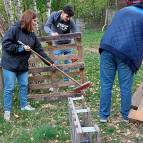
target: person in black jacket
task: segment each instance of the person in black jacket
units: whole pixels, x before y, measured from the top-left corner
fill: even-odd
[[[11,26],[5,34],[2,41],[2,57],[1,62],[3,71],[4,87],[4,119],[7,121],[11,120],[10,119],[10,115],[12,108],[12,96],[14,91],[14,87],[16,79],[17,78],[20,90],[19,89],[20,100],[20,104],[21,110],[25,110],[32,111],[35,109],[29,105],[28,104],[27,100],[28,82],[28,60],[31,54],[30,48],[34,50],[38,53],[43,57],[47,59],[48,61],[52,63],[51,66],[54,66],[53,62],[46,54],[42,48],[42,47],[37,37],[34,32],[34,29],[36,25],[36,13],[30,10],[26,10],[23,14],[20,20],[15,25]],[[24,43],[27,46],[24,46],[18,43],[18,40]]]

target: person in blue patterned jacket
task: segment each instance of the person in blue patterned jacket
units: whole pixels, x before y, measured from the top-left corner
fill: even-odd
[[[118,73],[118,79],[120,88],[121,98],[121,103],[120,112],[124,121],[128,121],[128,114],[131,106],[132,88],[133,79],[134,73],[136,73],[139,69],[142,63],[143,57],[143,2],[139,2],[134,5],[123,8],[116,13],[112,20],[111,24],[107,29],[102,38],[100,44],[99,53],[100,51],[100,79],[101,83],[100,108],[100,121],[103,122],[107,122],[109,115],[110,117],[111,101],[111,95],[113,84],[115,77],[117,71]]]

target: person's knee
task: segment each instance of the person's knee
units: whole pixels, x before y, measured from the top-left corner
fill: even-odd
[[[8,92],[13,92],[14,90],[14,85],[12,84],[7,84],[5,87],[5,91]]]

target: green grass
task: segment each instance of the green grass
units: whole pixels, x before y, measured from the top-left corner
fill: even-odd
[[[68,111],[67,100],[50,102],[32,101],[31,100],[31,104],[36,108],[36,112],[24,112],[20,111],[19,106],[19,102],[17,98],[18,90],[15,90],[15,95],[13,99],[13,105],[12,120],[10,123],[6,123],[3,119],[3,109],[0,110],[0,143],[51,143],[70,143],[70,129],[68,117]],[[92,113],[93,121],[99,125],[101,132],[102,143],[123,143],[131,141],[135,143],[139,143],[143,142],[143,128],[142,124],[134,124],[130,123],[130,124],[123,123],[119,117],[120,101],[120,95],[118,83],[117,78],[113,88],[113,100],[111,116],[108,124],[101,124],[99,121],[98,111],[99,111],[100,92],[99,65],[99,54],[93,50],[98,48],[100,39],[103,33],[91,30],[86,30],[83,36],[82,42],[84,47],[85,55],[84,54],[85,62],[85,72],[87,79],[93,83],[93,87],[86,91],[88,96],[86,98],[87,104],[90,108]],[[143,67],[135,76],[135,80],[133,88],[133,93],[137,87],[142,81],[142,77],[143,73],[142,74]]]

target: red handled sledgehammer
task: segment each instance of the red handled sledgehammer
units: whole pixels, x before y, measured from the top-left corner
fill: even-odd
[[[91,87],[91,83],[89,81],[83,84],[81,84],[66,73],[62,70],[56,66],[54,67],[64,75],[73,81],[80,86],[76,87],[73,91],[76,93],[80,93],[83,89],[84,90],[88,88]],[[40,58],[42,59],[47,63],[51,65],[53,64],[47,60],[32,49],[29,49]],[[18,43],[24,46],[26,45],[20,41],[18,41]]]

